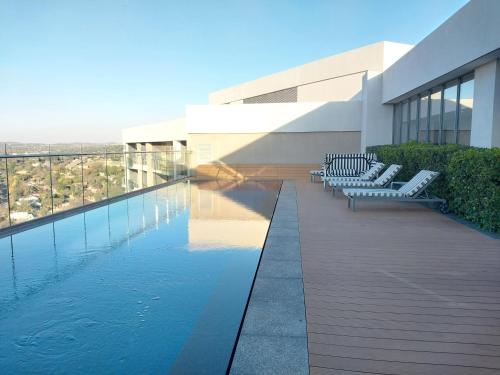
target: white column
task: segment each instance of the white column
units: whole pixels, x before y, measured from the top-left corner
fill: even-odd
[[[388,144],[392,143],[392,128],[393,106],[382,104],[382,73],[374,71],[367,71],[363,77],[362,102],[361,147],[361,152],[365,152],[367,146]]]
[[[476,69],[474,76],[474,94],[471,131],[471,146],[482,147],[500,147],[500,60],[494,60]]]

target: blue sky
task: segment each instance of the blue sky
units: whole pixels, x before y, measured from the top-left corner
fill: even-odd
[[[297,1],[291,0],[241,1],[93,0],[0,0],[0,141],[47,142],[120,142],[122,128],[184,116],[184,104],[202,104],[207,102],[209,92],[256,78],[320,58],[382,40],[416,44],[465,4],[466,0],[353,0]]]

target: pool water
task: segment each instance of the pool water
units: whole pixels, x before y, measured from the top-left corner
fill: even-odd
[[[228,365],[281,183],[277,182],[254,182],[238,183],[209,181],[205,182],[182,182],[43,225],[0,239],[0,373],[5,374],[164,374],[168,373],[211,374],[224,373]]]

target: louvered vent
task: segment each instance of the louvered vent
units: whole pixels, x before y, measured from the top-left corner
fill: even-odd
[[[277,91],[249,98],[243,99],[243,103],[246,104],[271,103],[280,103],[297,102],[297,87],[294,87],[286,89]]]

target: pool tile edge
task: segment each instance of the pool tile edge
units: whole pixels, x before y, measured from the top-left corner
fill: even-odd
[[[309,374],[306,325],[302,269],[295,264],[292,273],[278,267],[291,265],[290,251],[295,254],[294,259],[301,264],[296,186],[294,181],[283,181],[283,183],[268,234],[268,239],[273,237],[273,241],[266,241],[252,292],[229,374]],[[293,240],[293,247],[290,246],[289,240]],[[282,237],[288,241],[279,241]]]

